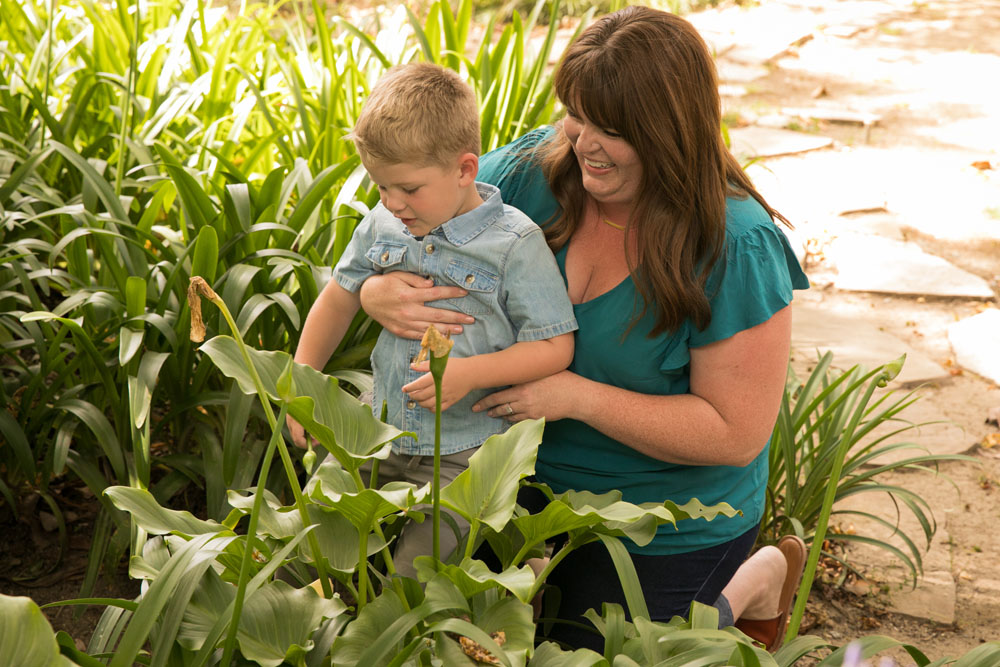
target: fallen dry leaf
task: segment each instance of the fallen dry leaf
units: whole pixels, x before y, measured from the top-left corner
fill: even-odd
[[[1000,431],[995,433],[991,433],[986,435],[983,440],[980,444],[983,448],[989,449],[998,445],[1000,445]]]
[[[979,170],[989,170],[993,168],[991,161],[976,161],[971,163],[971,166]]]

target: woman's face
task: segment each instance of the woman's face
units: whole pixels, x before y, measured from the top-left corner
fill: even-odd
[[[643,171],[638,154],[632,146],[613,131],[597,127],[581,113],[575,110],[568,112],[563,127],[577,157],[582,174],[583,186],[598,202],[609,204],[632,204],[639,189]]]

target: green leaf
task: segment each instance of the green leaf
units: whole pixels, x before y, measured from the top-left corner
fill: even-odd
[[[368,458],[388,455],[388,443],[405,433],[374,418],[369,408],[338,387],[336,380],[302,364],[294,364],[292,371],[296,390],[302,394],[289,405],[289,413],[334,456],[341,465],[349,470],[355,470]],[[235,340],[227,336],[217,336],[199,348],[206,353],[225,375],[234,378],[245,393],[254,394],[256,390]],[[273,401],[279,401],[277,382],[290,356],[284,352],[266,352],[250,349],[250,358],[262,380],[265,390]]]
[[[609,553],[618,575],[629,610],[630,616],[634,619],[644,618],[648,620],[650,617],[639,579],[629,553],[619,539],[604,535],[598,535]]]
[[[16,657],[19,664],[43,667],[71,665],[70,661],[60,654],[58,643],[51,626],[37,605],[28,597],[13,597],[0,594],[0,655],[8,656],[8,660]]]
[[[387,664],[387,660],[361,662],[362,656],[372,647],[384,646],[383,654],[394,655],[401,645],[402,638],[391,637],[392,643],[387,645],[386,631],[400,618],[407,618],[410,628],[419,622],[420,616],[409,612],[393,589],[385,589],[383,594],[366,604],[355,620],[348,625],[344,633],[335,640],[331,654],[337,656],[338,666],[349,667],[359,666],[368,667]],[[423,610],[425,615],[431,612]]]
[[[437,576],[447,577],[460,591],[465,598],[470,598],[479,593],[500,586],[514,594],[521,602],[530,603],[530,593],[535,581],[535,576],[530,566],[511,567],[498,574],[491,571],[481,560],[465,559],[458,565],[445,565],[438,568],[436,563],[430,557],[422,556],[415,560],[419,581],[431,581]]]
[[[324,559],[332,569],[345,574],[353,573],[358,567],[360,539],[359,529],[342,513],[310,503],[307,507],[317,541]],[[301,518],[294,506],[281,506],[274,494],[265,490],[265,496],[258,522],[258,534],[284,540],[300,533],[303,529]],[[244,513],[249,513],[253,505],[254,494],[243,496],[231,490],[228,497],[231,506]],[[368,555],[373,555],[385,546],[384,540],[371,533],[367,542]],[[303,549],[299,557],[310,563],[312,558],[307,549]],[[369,530],[371,526],[361,526],[362,530]]]
[[[201,276],[210,286],[214,284],[220,258],[218,233],[213,226],[206,226],[201,228],[195,241],[191,272],[191,276]]]
[[[996,641],[993,641],[977,646],[954,662],[950,667],[989,667],[1000,664],[1000,642]]]
[[[36,475],[35,458],[21,425],[17,423],[9,411],[3,408],[0,412],[0,433],[3,437],[5,443],[11,447],[23,475],[29,479],[35,479]],[[12,501],[11,506],[15,506]]]
[[[141,360],[137,376],[129,376],[130,412],[135,428],[140,430],[145,424],[151,408],[153,391],[163,365],[171,354],[164,352],[146,352]]]
[[[234,586],[225,582],[215,570],[210,568],[204,574],[185,608],[184,615],[177,632],[177,643],[187,650],[196,651],[202,647],[212,628],[235,598],[236,590]]]
[[[54,407],[72,414],[81,420],[92,431],[99,446],[108,458],[115,472],[116,478],[121,481],[127,481],[127,477],[123,452],[119,441],[111,424],[103,413],[93,404],[79,399],[71,398],[64,398],[57,402]]]
[[[903,648],[916,660],[918,665],[927,665],[930,661],[917,649],[911,645],[906,644],[890,637],[879,635],[868,635],[860,638],[851,643],[861,647],[861,657],[866,660],[882,651],[898,647]],[[819,663],[817,667],[840,667],[844,662],[844,658],[852,644],[848,644],[836,650]]]
[[[158,577],[146,592],[119,644],[109,667],[130,667],[141,649],[148,640],[156,622],[178,588],[190,575],[192,570],[207,559],[211,561],[232,538],[223,538],[212,549],[208,549],[209,542],[216,538],[215,532],[196,536],[173,555]]]
[[[116,486],[105,489],[105,494],[110,498],[116,507],[130,513],[135,523],[151,534],[164,534],[174,532],[190,536],[209,533],[213,534],[228,530],[224,526],[215,522],[197,519],[190,512],[166,509],[158,504],[152,494],[145,490],[121,486]]]
[[[537,647],[527,667],[590,667],[601,664],[607,664],[603,656],[589,649],[580,649],[573,651],[565,651],[553,642],[544,642]]]
[[[427,500],[430,490],[429,483],[419,488],[409,482],[390,482],[379,489],[358,489],[352,484],[352,488],[329,484],[330,476],[324,472],[337,464],[327,461],[320,466],[306,491],[315,500],[321,502],[336,510],[346,518],[359,530],[368,531],[375,522],[389,515],[409,511]]]
[[[240,623],[238,638],[241,653],[247,658],[267,667],[278,667],[288,656],[299,653],[292,650],[298,647],[305,653],[312,648],[311,635],[319,626],[322,619],[335,617],[346,611],[346,605],[339,599],[328,600],[318,596],[311,587],[296,589],[279,580],[262,587],[246,601]]]
[[[513,515],[520,478],[533,474],[538,445],[541,441],[544,420],[526,420],[515,424],[505,433],[491,436],[469,460],[469,467],[441,491],[442,502],[471,522],[477,520],[489,525],[493,530],[500,532]]]

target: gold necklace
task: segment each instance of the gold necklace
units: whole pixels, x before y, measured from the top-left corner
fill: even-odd
[[[598,219],[605,224],[613,228],[621,231],[625,230],[626,226],[618,224],[613,222],[605,216],[601,207],[600,202],[595,199],[596,209],[597,209]]]

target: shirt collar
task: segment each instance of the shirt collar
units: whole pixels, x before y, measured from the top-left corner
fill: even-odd
[[[435,229],[432,233],[442,233],[448,241],[457,246],[464,245],[476,237],[503,215],[503,202],[498,187],[489,184],[476,181],[475,185],[483,203],[475,208],[448,221]]]

